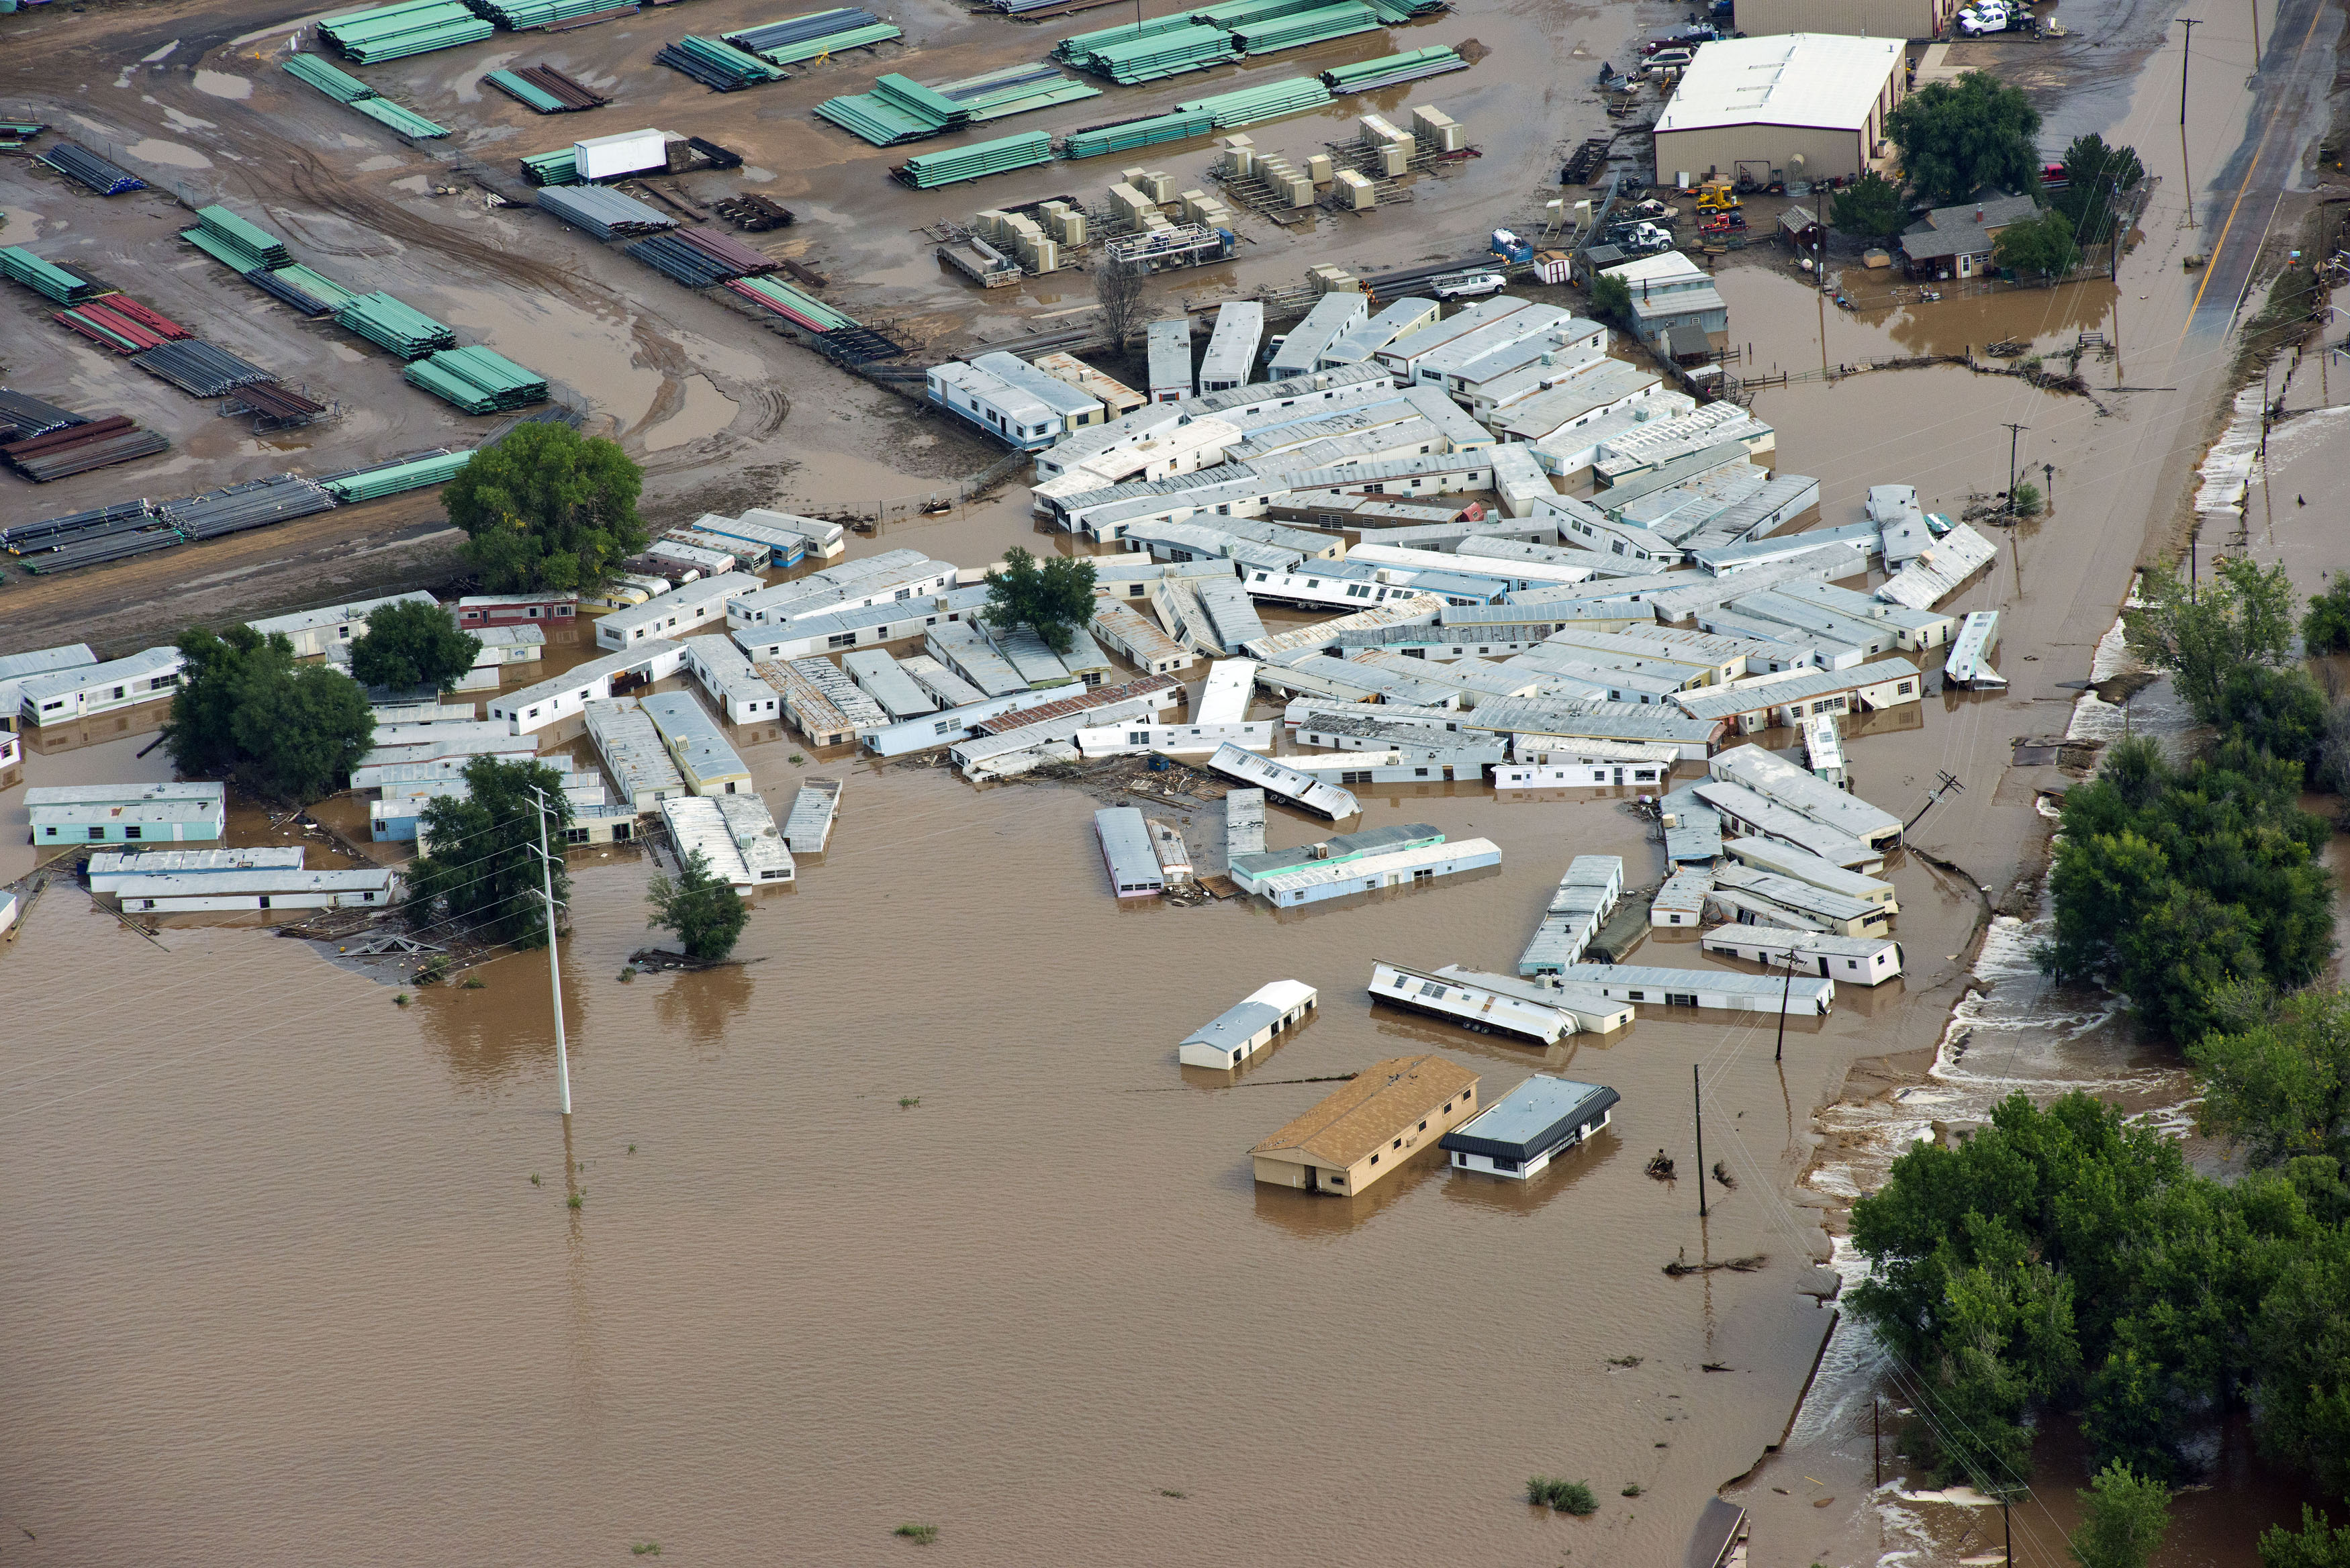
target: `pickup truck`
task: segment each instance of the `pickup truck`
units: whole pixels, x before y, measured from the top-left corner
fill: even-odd
[[[1498,272],[1476,269],[1439,276],[1428,285],[1429,292],[1440,301],[1482,296],[1499,293],[1506,286],[1506,279]]]

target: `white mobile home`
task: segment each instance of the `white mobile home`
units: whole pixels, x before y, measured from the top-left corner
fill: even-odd
[[[1499,866],[1502,857],[1499,846],[1488,839],[1473,838],[1359,857],[1347,864],[1312,862],[1260,878],[1260,889],[1265,898],[1279,908],[1287,909],[1348,897],[1358,892],[1430,884],[1440,877]]]
[[[118,895],[120,907],[127,911],[161,913],[389,907],[396,898],[400,880],[390,869],[314,870],[273,867],[249,870],[223,870],[147,876]]]
[[[487,703],[489,718],[509,722],[515,735],[529,734],[582,712],[588,702],[609,700],[616,689],[652,683],[682,670],[688,651],[680,641],[650,639],[630,645],[626,651],[605,654],[579,664],[558,677],[491,699]]]
[[[1147,673],[1162,674],[1188,669],[1197,661],[1195,654],[1131,607],[1106,599],[1097,600],[1089,629],[1099,642]]]
[[[728,721],[738,724],[780,721],[779,695],[757,674],[748,655],[728,636],[713,633],[684,639],[685,667]]]
[[[1098,845],[1116,898],[1122,898],[1157,896],[1166,891],[1166,880],[1142,814],[1133,807],[1114,807],[1096,812],[1095,822]]]
[[[161,647],[105,663],[58,668],[14,681],[18,696],[18,714],[35,727],[68,722],[168,698],[177,691],[185,661],[175,647]]]
[[[786,845],[795,855],[821,854],[826,850],[834,824],[842,786],[838,780],[810,778],[799,789],[783,828]]]
[[[12,732],[22,711],[22,684],[28,680],[69,670],[95,666],[99,662],[94,651],[86,644],[72,644],[0,657],[0,733]]]
[[[204,874],[230,870],[298,871],[303,865],[305,851],[300,846],[231,849],[154,850],[142,853],[108,852],[92,855],[86,865],[90,891],[99,894],[118,894],[135,888],[150,877]]]
[[[1486,1109],[1439,1140],[1454,1168],[1522,1180],[1536,1176],[1556,1158],[1609,1126],[1619,1095],[1609,1087],[1537,1074],[1503,1096],[1492,1099]]]
[[[1203,395],[1243,386],[1252,380],[1263,333],[1264,319],[1263,304],[1253,301],[1232,300],[1219,306],[1215,326],[1199,367],[1199,389]]]
[[[224,786],[215,782],[31,786],[23,795],[36,846],[53,847],[70,843],[140,843],[216,842],[224,835]]]
[[[1902,827],[1900,819],[1759,746],[1748,744],[1724,750],[1710,761],[1710,771],[1713,778],[1734,783],[1846,836],[1880,849],[1898,844]]]
[[[1188,317],[1150,322],[1147,329],[1149,400],[1154,404],[1176,402],[1195,396],[1197,389],[1192,360],[1191,327]]]
[[[878,649],[851,651],[843,656],[841,667],[845,674],[880,706],[894,722],[938,711],[940,702],[908,675],[889,654]]]
[[[1651,902],[1649,922],[1652,928],[1679,927],[1695,929],[1702,924],[1707,897],[1714,884],[1711,868],[1701,867],[1679,868],[1662,883]]]
[[[377,608],[394,604],[417,603],[432,606],[439,604],[433,595],[420,591],[348,603],[247,622],[248,627],[265,637],[283,634],[288,640],[297,657],[318,656],[339,644],[346,644],[364,636],[367,618]]]
[[[1212,771],[1245,785],[1264,789],[1267,794],[1335,822],[1359,815],[1361,808],[1355,796],[1348,791],[1228,743],[1211,755],[1206,765]]]
[[[712,875],[728,881],[739,893],[792,882],[796,867],[769,810],[755,794],[711,796],[675,795],[663,798],[659,805],[680,858],[701,852]]]
[[[1367,990],[1373,1001],[1441,1018],[1474,1032],[1514,1035],[1547,1046],[1577,1031],[1577,1023],[1561,1005],[1557,994],[1543,987],[1527,987],[1504,977],[1450,967],[1442,971],[1421,970],[1379,961],[1375,963]]]
[[[653,812],[663,800],[688,794],[686,782],[652,722],[633,699],[591,702],[585,710],[587,733],[605,768],[619,785],[618,799],[638,814]]]
[[[1774,838],[1847,868],[1869,872],[1882,868],[1884,851],[1777,803],[1737,783],[1718,779],[1699,780],[1692,787],[1698,798],[1721,816],[1726,826],[1737,833]]]
[[[1841,936],[1869,936],[1885,934],[1891,906],[1778,873],[1762,871],[1741,862],[1716,866],[1713,900],[1736,911],[1739,920],[1822,931]]]
[[[728,572],[661,593],[639,605],[606,614],[596,621],[597,646],[612,649],[629,649],[655,639],[678,639],[702,629],[715,629],[726,626],[725,606],[730,600],[758,590],[762,586],[754,575]]]
[[[1994,610],[1969,613],[1945,659],[1944,677],[1950,684],[1978,689],[2005,689],[2007,680],[1993,668],[1991,659],[1997,646],[1999,612]]]
[[[1683,1006],[1733,1011],[1780,1012],[1783,988],[1785,1012],[1790,1015],[1826,1015],[1832,1009],[1835,985],[1834,979],[1796,977],[1792,985],[1784,985],[1781,978],[1718,971],[1696,971],[1648,966],[1592,964],[1570,966],[1562,976],[1563,985],[1596,990],[1608,998],[1647,1005]]]
[[[1319,1002],[1315,989],[1292,979],[1270,982],[1179,1043],[1178,1059],[1183,1065],[1230,1070],[1271,1043],[1277,1034],[1302,1023]]]
[[[1888,936],[1848,937],[1761,925],[1732,923],[1711,930],[1700,940],[1704,950],[1761,963],[1777,972],[1831,977],[1839,982],[1874,986],[1898,978],[1904,971],[1900,944]]]
[[[694,795],[733,794],[753,791],[752,774],[691,691],[647,695],[639,701],[639,710],[654,723],[690,791]]]

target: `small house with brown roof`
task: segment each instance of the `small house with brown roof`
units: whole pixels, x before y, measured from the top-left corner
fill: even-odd
[[[1255,1180],[1270,1184],[1347,1195],[1360,1193],[1401,1166],[1416,1150],[1428,1147],[1482,1108],[1477,1099],[1478,1075],[1438,1054],[1427,1054],[1383,1060],[1369,1066],[1305,1113],[1260,1143],[1252,1151]]]

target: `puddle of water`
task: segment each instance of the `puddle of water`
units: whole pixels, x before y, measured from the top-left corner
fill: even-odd
[[[685,402],[679,411],[644,433],[643,443],[646,452],[666,451],[715,433],[730,425],[740,405],[722,393],[705,375],[694,374],[684,382]]]
[[[538,296],[520,302],[499,291],[478,288],[442,289],[435,313],[452,326],[469,328],[498,352],[566,385],[591,389],[599,411],[610,413],[622,430],[630,429],[649,413],[664,380],[660,369],[636,363],[637,348],[628,324]]]
[[[357,167],[359,171],[373,172],[401,167],[405,161],[400,156],[390,154],[377,154],[359,162]]]
[[[141,57],[138,63],[146,64],[161,63],[177,49],[179,41],[174,39],[145,56]]]
[[[227,99],[241,100],[250,99],[253,84],[247,78],[200,67],[193,74],[193,82],[197,89],[209,95]]]
[[[172,128],[182,132],[216,129],[216,123],[186,113],[174,108],[165,107],[162,113]]]
[[[123,151],[132,159],[158,165],[203,171],[213,167],[211,159],[202,152],[180,143],[147,137],[131,144]]]

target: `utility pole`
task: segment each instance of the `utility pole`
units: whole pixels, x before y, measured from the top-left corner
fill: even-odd
[[[1795,955],[1792,950],[1784,956],[1786,973],[1783,984],[1782,1006],[1778,1021],[1777,1040],[1774,1049],[1774,1064],[1783,1062],[1784,1029],[1791,992],[1793,971],[1795,966]]]
[[[1697,1178],[1700,1188],[1700,1219],[1708,1218],[1709,1214],[1706,1187],[1707,1170],[1703,1158],[1702,1135],[1702,1096],[1700,1064],[1692,1064],[1693,1098],[1696,1119]]]
[[[1872,1456],[1873,1485],[1881,1485],[1881,1404],[1878,1397],[1872,1396]]]
[[[2122,246],[2123,234],[2118,211],[2118,175],[2109,177],[2108,185],[2107,221],[2110,233],[2109,246],[2109,281],[2118,284],[2118,258]]]
[[[551,873],[552,860],[546,827],[548,804],[543,790],[533,787],[539,807],[539,832],[554,1025],[559,1083],[559,1113],[567,1119],[572,1111],[561,986],[557,961],[556,902],[553,896]]]
[[[2001,1500],[2002,1505],[2005,1558],[2006,1568],[2013,1568],[2012,1521],[2010,1514],[2010,1501],[2006,1489],[2002,1489]]]
[[[2008,422],[2003,426],[2011,431],[2011,457],[2007,494],[2007,508],[2012,520],[2015,515],[2015,504],[2016,462],[2020,434],[2031,428],[2019,423]]]
[[[2182,53],[2182,77],[2179,123],[2184,128],[2187,119],[2189,69],[2191,64],[2191,27],[2201,24],[2200,19],[2183,17],[2176,18],[2186,29]]]
[[[2043,462],[2043,477],[2045,488],[2043,498],[2043,504],[2048,513],[2054,513],[2053,462]]]

